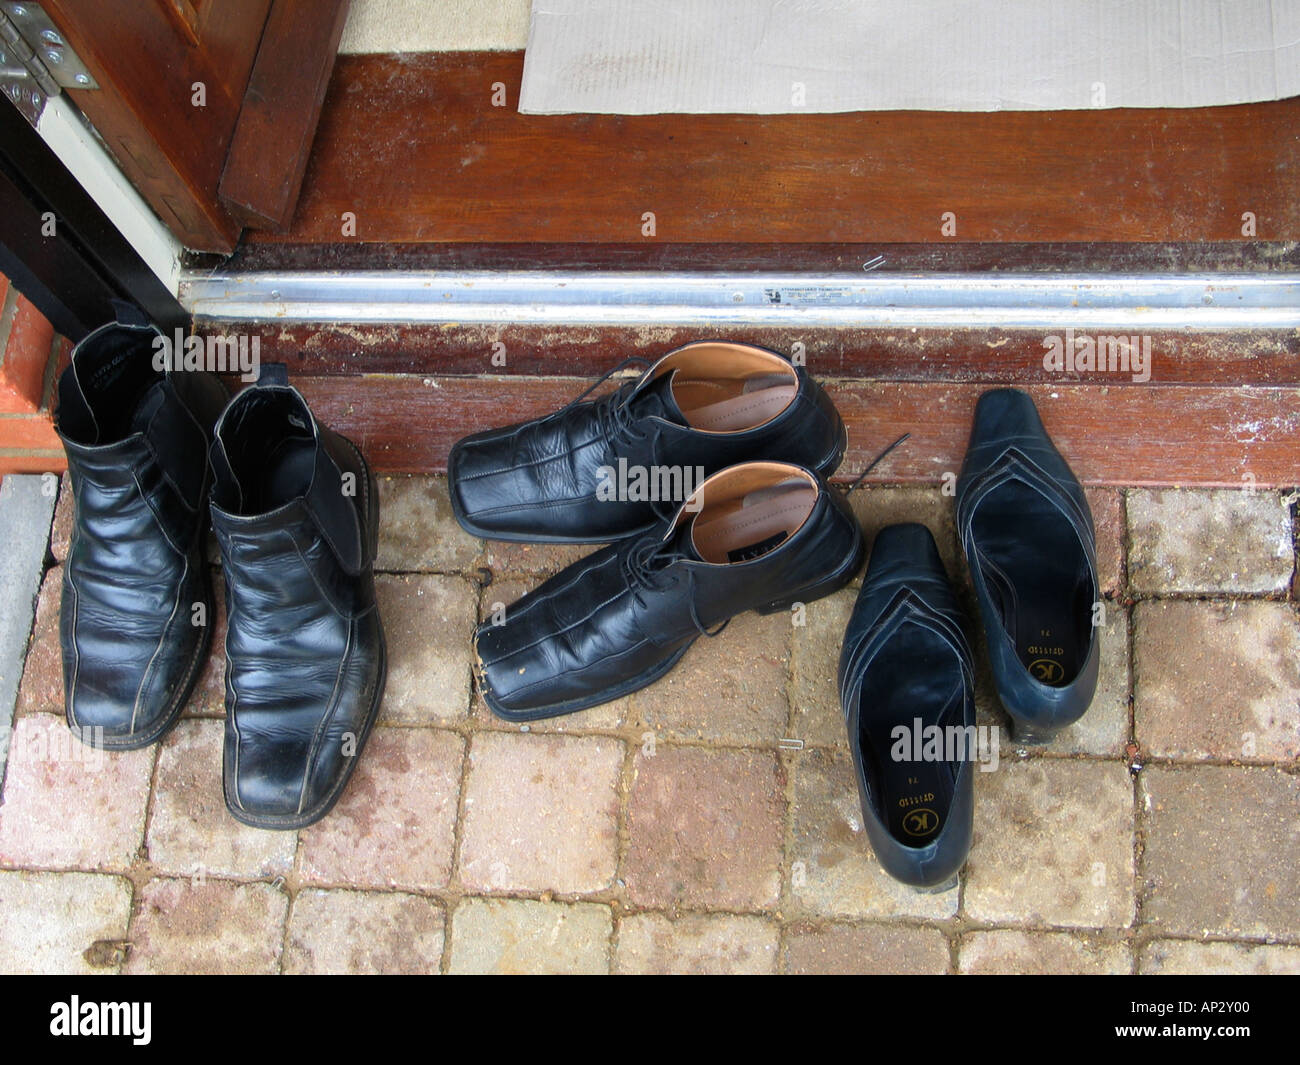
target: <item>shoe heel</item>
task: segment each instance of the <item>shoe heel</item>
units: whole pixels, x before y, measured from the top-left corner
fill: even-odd
[[[951,878],[939,884],[927,887],[914,887],[914,891],[918,894],[932,895],[944,893],[957,887],[958,883],[958,875],[954,873]]]

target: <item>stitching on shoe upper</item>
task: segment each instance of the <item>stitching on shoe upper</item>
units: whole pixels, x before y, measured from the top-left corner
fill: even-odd
[[[481,472],[473,474],[462,474],[458,477],[458,481],[468,481],[531,468],[547,463],[570,458],[577,452],[586,448],[608,442],[600,437],[595,437],[590,440],[555,453],[514,465]]]
[[[320,750],[321,741],[327,725],[332,719],[339,707],[339,695],[344,671],[349,662],[354,642],[355,621],[349,619],[347,642],[336,671],[336,679],[326,712],[319,721],[306,758],[300,790],[300,795],[297,813],[302,814],[307,791],[308,782],[311,778],[315,760]]]
[[[648,638],[643,638],[636,643],[624,649],[612,652],[599,658],[583,664],[583,669],[590,669],[612,659],[624,656],[632,653],[651,642]],[[544,678],[521,686],[512,690],[510,696],[516,696],[539,685],[554,683],[554,678]],[[566,670],[563,676],[571,675],[580,671]],[[501,699],[503,693],[494,692]]]
[[[184,566],[177,581],[173,608],[163,627],[159,640],[143,674],[135,696],[129,730],[134,733],[142,695],[152,673],[154,665],[162,648],[167,641],[167,637],[179,609],[185,580],[189,573],[189,559],[187,554],[184,560]]]
[[[75,704],[79,681],[80,654],[77,638],[79,615],[79,593],[75,583],[75,573],[72,563],[80,537],[80,523],[74,519],[68,556],[65,560],[65,575],[73,595],[73,611],[71,641],[73,652],[73,674],[70,690],[67,694],[66,704],[71,723],[78,726]]]
[[[625,596],[630,594],[630,589],[624,588],[615,592],[615,594],[594,606],[587,614],[562,628],[547,634],[528,644],[512,649],[507,655],[484,662],[485,666],[494,665],[504,661],[508,658],[522,653],[553,639],[557,638],[588,622],[599,610]]]
[[[578,571],[566,582],[548,591],[543,595],[534,594],[526,605],[518,609],[512,608],[508,612],[512,617],[517,619],[531,610],[540,602],[547,602],[583,578],[587,573],[594,573],[607,566],[612,562],[617,562],[619,558],[618,553],[612,553],[605,560],[590,569],[585,568]]]

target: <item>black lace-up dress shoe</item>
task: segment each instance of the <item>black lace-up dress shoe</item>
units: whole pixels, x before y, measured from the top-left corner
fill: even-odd
[[[972,656],[962,628],[962,619],[930,532],[920,524],[886,526],[876,537],[866,575],[846,630],[839,666],[839,685],[867,834],[882,866],[895,878],[922,891],[942,891],[954,887],[970,848],[973,829],[973,762],[982,755],[977,743]]]
[[[858,525],[842,499],[813,472],[786,463],[754,462],[731,467],[708,478],[671,520],[640,536],[606,546],[554,576],[507,609],[502,624],[483,623],[475,635],[477,681],[488,706],[503,719],[522,721],[559,715],[597,705],[642,688],[669,672],[699,635],[716,635],[732,616],[751,609],[770,614],[829,594],[848,583],[861,565],[863,546]]]
[[[287,385],[283,365],[266,365],[259,383],[234,398],[218,423],[212,448],[212,518],[223,561],[228,610],[224,784],[227,807],[237,820],[258,827],[293,829],[325,817],[344,790],[377,715],[387,675],[384,637],[376,605],[372,568],[377,544],[378,502],[376,487],[365,460],[352,442],[318,424],[299,393]]]
[[[1097,685],[1099,652],[1093,605],[1100,601],[1092,516],[1082,487],[1049,438],[1029,395],[1015,389],[998,389],[981,395],[956,495],[958,529],[973,580],[998,694],[1012,721],[1013,739],[1023,743],[1044,743],[1085,714]]]
[[[598,543],[638,534],[671,516],[702,477],[741,461],[772,460],[799,463],[826,479],[837,469],[847,444],[844,424],[828,397],[802,368],[765,349],[738,343],[707,341],[685,345],[662,358],[638,378],[593,401],[583,402],[586,393],[560,411],[536,420],[469,436],[453,446],[447,466],[453,511],[461,525],[475,536],[512,541]]]
[[[221,382],[206,373],[155,369],[157,329],[123,310],[123,322],[102,326],[80,342],[59,382],[57,424],[68,458],[74,513],[71,543],[63,574],[60,632],[67,722],[83,740],[112,749],[135,749],[158,740],[177,720],[197,680],[210,643],[211,591],[203,553],[209,477],[206,455],[212,427],[227,397]]]

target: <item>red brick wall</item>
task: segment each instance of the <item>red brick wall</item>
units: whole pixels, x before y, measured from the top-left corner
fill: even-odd
[[[0,274],[0,473],[61,471],[66,468],[66,459],[53,426],[54,388],[56,373],[66,363],[71,351],[71,342],[55,333],[47,319]]]

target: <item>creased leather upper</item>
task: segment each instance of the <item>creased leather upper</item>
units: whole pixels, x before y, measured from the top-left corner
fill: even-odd
[[[877,536],[861,588],[845,632],[839,663],[838,683],[868,836],[881,865],[896,878],[918,886],[935,886],[955,875],[966,860],[973,832],[973,774],[969,758],[957,770],[952,801],[944,812],[945,824],[939,835],[923,847],[910,846],[893,836],[881,816],[881,805],[886,799],[875,791],[866,765],[871,758],[889,757],[885,750],[864,756],[859,725],[861,709],[881,695],[868,683],[873,662],[884,665],[875,678],[890,677],[891,643],[905,626],[916,626],[932,634],[951,651],[951,667],[939,675],[907,678],[915,700],[908,713],[932,724],[954,677],[965,691],[961,726],[975,725],[973,661],[960,613],[931,534],[923,525],[909,523],[885,527]],[[895,723],[912,727],[913,717]]]
[[[620,458],[630,465],[702,468],[705,476],[738,462],[760,459],[790,461],[830,477],[842,454],[844,427],[830,400],[801,367],[792,367],[798,387],[793,402],[768,422],[748,431],[704,432],[687,427],[660,386],[667,383],[652,367],[638,381],[626,383],[611,395],[570,406],[544,417],[468,436],[454,447],[448,461],[449,487],[458,519],[477,535],[598,543],[642,531],[671,513],[681,499],[658,505],[649,500],[597,500],[601,467],[616,467]],[[630,416],[621,424],[608,413],[612,403],[627,402]]]
[[[124,437],[105,441],[92,413],[98,398],[92,384],[77,385],[77,371],[92,379],[102,344],[114,345],[122,363],[138,364],[150,360],[152,329],[106,326],[81,343],[61,381],[60,430],[67,455],[74,506],[73,531],[63,574],[60,629],[67,721],[89,741],[112,747],[136,747],[156,739],[173,722],[199,671],[208,644],[212,605],[202,545],[206,527],[207,439],[225,393],[218,381],[205,374],[161,375],[148,387],[149,373],[141,373],[142,389],[111,397],[120,421],[131,420]]]
[[[992,597],[974,521],[980,502],[1001,484],[1014,480],[1032,487],[1064,516],[1077,536],[1084,553],[1095,601],[1101,597],[1096,562],[1095,531],[1084,489],[1049,438],[1031,398],[1017,389],[998,389],[984,393],[978,402],[971,437],[956,491],[957,523],[987,638],[991,666],[1000,699],[1010,715],[1032,726],[1055,730],[1077,720],[1087,709],[1095,692],[1099,666],[1099,650],[1095,628],[1086,663],[1072,682],[1056,688],[1034,678],[1020,661]],[[1042,534],[1027,522],[1007,534],[1026,540]]]
[[[228,609],[224,780],[228,805],[241,821],[266,827],[300,827],[325,814],[338,796],[361,750],[382,696],[386,664],[372,571],[378,510],[374,483],[360,454],[346,440],[312,423],[316,441],[311,487],[268,513],[239,514],[233,503],[241,496],[224,450],[250,443],[219,427],[212,458],[219,482],[212,506],[213,527],[221,551]],[[348,497],[341,489],[344,472],[355,476],[356,496]],[[311,416],[295,391],[284,388],[303,415]]]
[[[503,625],[485,621],[475,633],[478,678],[491,707],[498,713],[524,715],[547,709],[565,713],[566,704],[604,702],[646,683],[645,674],[670,666],[676,655],[701,633],[697,623],[710,630],[735,614],[774,602],[843,573],[846,583],[861,560],[861,537],[855,520],[841,499],[823,486],[809,516],[800,529],[771,553],[742,564],[714,565],[682,556],[666,566],[644,587],[629,578],[630,560],[645,541],[662,542],[672,523],[663,523],[643,535],[601,548],[552,577],[507,608]]]

